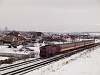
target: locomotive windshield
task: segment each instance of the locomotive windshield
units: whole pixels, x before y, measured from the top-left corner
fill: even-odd
[[[40,50],[46,50],[46,47],[40,47]]]

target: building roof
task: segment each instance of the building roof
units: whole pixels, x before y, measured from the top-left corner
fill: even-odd
[[[18,37],[18,35],[21,33],[14,31],[11,32],[6,35],[8,35]]]
[[[7,41],[11,41],[14,40],[12,39],[16,37],[13,36],[5,36],[0,39],[2,40]]]
[[[21,36],[16,37],[20,40],[26,40],[26,38],[22,36]]]

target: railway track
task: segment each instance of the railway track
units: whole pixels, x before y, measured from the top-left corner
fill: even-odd
[[[57,61],[66,57],[68,57],[76,53],[78,53],[78,52],[82,51],[88,48],[94,47],[100,44],[94,44],[94,45],[91,45],[87,47],[78,48],[72,51],[65,53],[64,54],[56,55],[57,56],[51,57],[47,59],[44,59],[40,61],[40,60],[38,60],[34,63],[27,62],[27,65],[24,65],[25,63],[20,63],[19,66],[15,66],[16,65],[12,66],[12,68],[11,67],[8,68],[6,67],[7,69],[4,68],[0,68],[0,70],[1,72],[0,73],[1,73],[1,75],[21,75],[39,68],[51,63],[51,62]],[[24,65],[24,66],[21,66],[21,65]],[[12,69],[12,68],[14,68]],[[2,70],[1,70],[2,69]],[[9,70],[8,70],[9,69]]]
[[[20,66],[25,65],[29,63],[33,63],[40,60],[40,58],[36,58],[38,59],[33,59],[21,62],[14,64],[2,67],[0,67],[0,71],[2,71],[14,68]]]

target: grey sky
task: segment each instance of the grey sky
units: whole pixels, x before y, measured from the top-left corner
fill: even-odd
[[[7,26],[9,29],[14,30],[22,30],[30,31],[28,30],[35,31],[44,31],[63,32],[68,32],[81,31],[79,32],[86,31],[100,31],[100,1],[98,0],[0,0],[0,28],[2,28],[2,29]]]

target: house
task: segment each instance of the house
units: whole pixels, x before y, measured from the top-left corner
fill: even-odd
[[[3,36],[1,40],[3,44],[4,43],[9,43],[12,44],[10,43],[18,44],[22,44],[26,43],[26,39],[21,33],[16,31],[11,31],[13,32],[10,32]]]
[[[0,45],[2,44],[2,40],[1,42],[2,36],[0,34]]]
[[[26,44],[26,38],[22,36],[18,36],[17,38],[18,44]]]
[[[43,36],[44,34],[42,32],[38,32],[30,31],[29,30],[28,35],[31,37]]]
[[[13,32],[10,32],[7,34],[6,35],[18,37],[19,36],[21,36],[21,33],[16,31],[11,31]]]
[[[1,39],[1,42],[4,43],[10,44],[13,43],[17,43],[17,38],[14,36],[5,35],[5,37],[4,35]]]
[[[29,43],[39,42],[41,40],[41,36],[43,36],[43,33],[41,32],[29,31],[30,32],[26,32],[28,33],[26,37],[26,41]]]

